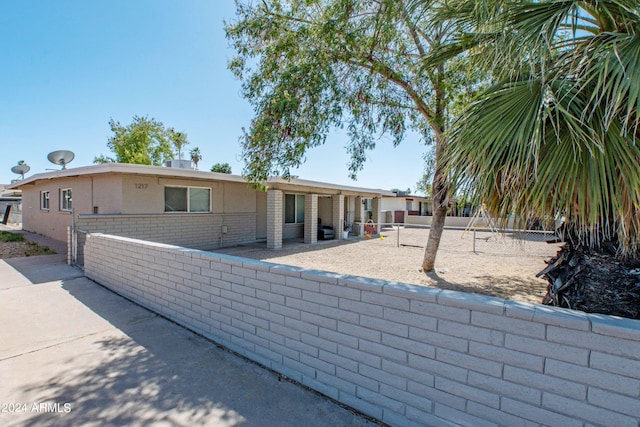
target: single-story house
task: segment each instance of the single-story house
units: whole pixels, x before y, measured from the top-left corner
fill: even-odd
[[[393,196],[382,196],[381,209],[384,213],[387,223],[403,224],[407,215],[432,216],[432,201],[430,197],[414,195],[402,191],[400,192],[394,192]]]
[[[283,240],[299,238],[308,243],[315,243],[324,236],[342,239],[345,228],[359,234],[363,223],[369,219],[365,207],[370,204],[373,222],[380,223],[381,197],[394,195],[388,191],[347,186],[296,179],[271,178],[262,184],[266,187],[266,191],[250,186],[242,176],[169,167],[111,163],[107,163],[33,175],[23,181],[13,184],[10,188],[22,190],[23,204],[23,229],[51,237],[61,241],[69,241],[68,229],[74,229],[79,236],[87,232],[100,232],[207,250],[225,246],[265,241],[268,248],[281,249]],[[331,227],[334,233],[325,233],[326,227]]]
[[[381,202],[381,215],[383,223],[387,223],[424,226],[429,226],[431,223],[433,212],[432,198],[428,197],[413,195],[403,191],[394,191],[394,196],[383,195]],[[460,204],[457,199],[451,198],[449,204],[445,225],[455,227],[467,227],[471,221],[475,211],[470,203]],[[482,220],[481,222],[484,226],[486,221]]]

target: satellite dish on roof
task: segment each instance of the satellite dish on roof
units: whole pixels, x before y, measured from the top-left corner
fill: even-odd
[[[75,155],[72,151],[66,150],[57,150],[49,153],[47,157],[50,162],[54,164],[61,165],[63,170],[66,169],[66,164],[70,163],[74,159]]]
[[[11,170],[13,173],[21,175],[21,179],[24,180],[24,174],[28,172],[29,172],[30,168],[26,163],[22,163],[12,167]]]

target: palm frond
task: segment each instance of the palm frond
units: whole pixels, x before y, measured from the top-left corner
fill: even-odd
[[[567,60],[562,71],[562,75],[573,75],[580,79],[583,90],[588,92],[590,97],[589,105],[585,109],[585,114],[592,114],[604,105],[605,111],[604,121],[606,126],[610,125],[613,121],[622,120],[624,133],[632,137],[637,131],[638,125],[638,113],[640,109],[640,37],[635,34],[602,34],[591,39],[588,43],[584,43],[570,55],[565,55]]]

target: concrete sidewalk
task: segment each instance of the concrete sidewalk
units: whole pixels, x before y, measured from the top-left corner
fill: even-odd
[[[142,425],[272,426],[371,426],[375,424],[295,384],[279,380],[277,375],[224,350],[212,343],[126,300],[85,278],[82,271],[64,264],[64,254],[0,260],[0,426],[89,425],[138,426]]]

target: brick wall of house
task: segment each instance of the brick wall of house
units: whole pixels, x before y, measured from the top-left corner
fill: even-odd
[[[95,281],[259,363],[343,403],[394,426],[455,425],[490,426],[639,426],[640,416],[640,321],[578,312],[463,293],[303,269],[113,236],[89,235],[85,250],[85,274]]]
[[[283,210],[284,196],[281,190],[269,190],[267,193],[267,244],[270,249],[282,249],[283,224],[284,222],[283,215]]]
[[[176,214],[170,215],[164,214],[104,215],[80,215],[75,225],[78,231],[78,264],[83,265],[83,247],[86,233],[102,233],[145,240],[197,249],[210,250],[221,247],[245,243],[256,242],[256,213],[236,213],[234,214]],[[223,226],[226,226],[226,233],[223,233]]]
[[[304,211],[305,215],[304,224],[304,242],[310,244],[317,243],[318,209],[318,194],[305,194],[305,200]]]
[[[342,239],[343,235],[342,231],[344,230],[344,196],[341,194],[332,196],[332,224],[335,236],[334,239]]]

